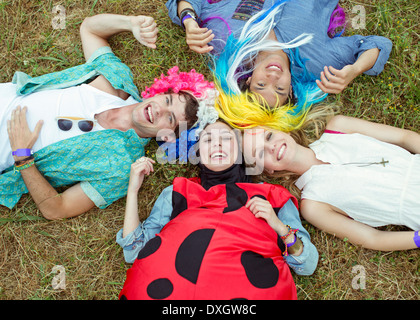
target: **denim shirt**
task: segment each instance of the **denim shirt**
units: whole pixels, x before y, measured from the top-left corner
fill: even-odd
[[[123,249],[125,261],[129,263],[133,263],[137,257],[139,252],[149,240],[155,237],[170,220],[172,212],[172,194],[173,186],[171,185],[163,190],[156,202],[149,216],[144,222],[140,223],[136,229],[125,237],[122,237],[123,229],[118,232],[116,237],[116,241]],[[304,228],[299,217],[299,213],[292,200],[288,200],[284,206],[279,210],[278,215],[279,219],[285,224],[290,226],[295,229],[299,229],[297,235],[301,240],[303,244],[303,252],[298,256],[289,255],[284,257],[287,264],[299,275],[310,275],[315,271],[318,261],[318,251],[311,242],[309,233]]]
[[[273,29],[279,42],[287,43],[304,33],[313,35],[312,41],[299,47],[299,56],[306,61],[305,66],[308,72],[312,73],[319,79],[320,73],[325,66],[332,66],[337,69],[341,69],[347,65],[355,63],[361,54],[369,49],[376,48],[380,50],[379,55],[373,67],[363,73],[373,76],[380,74],[389,58],[393,43],[388,38],[374,35],[365,36],[359,35],[330,38],[327,33],[331,15],[339,2],[338,0],[294,0],[285,2],[282,10],[276,15]],[[201,26],[212,30],[215,36],[210,43],[214,48],[212,54],[217,55],[224,49],[228,35],[233,33],[237,38],[248,19],[262,10],[268,9],[278,0],[224,0],[218,1],[196,0],[187,0],[198,15]],[[177,25],[181,25],[177,10],[177,0],[167,0],[166,5],[170,19]],[[300,66],[292,63],[291,67],[294,74],[299,74],[303,71]],[[290,56],[289,49],[283,50]]]

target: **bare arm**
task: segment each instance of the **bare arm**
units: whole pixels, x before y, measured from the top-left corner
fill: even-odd
[[[34,165],[29,167],[20,171],[20,172],[28,190],[44,217],[48,219],[59,219],[73,217],[83,213],[92,208],[94,204],[90,199],[83,191],[79,184],[67,189],[64,193],[60,194],[53,188]],[[33,132],[29,128],[26,119],[27,107],[22,108],[18,107],[12,113],[11,119],[8,122],[8,131],[10,144],[13,150],[26,148],[31,150],[38,137],[42,126],[42,121],[38,122]],[[23,157],[14,156],[15,161],[22,160]]]
[[[331,93],[336,94],[342,92],[356,77],[360,75],[364,72],[370,69],[374,66],[379,55],[379,49],[375,48],[368,50],[361,54],[357,60],[354,64],[345,66],[340,70],[334,68],[330,66],[329,67],[325,66],[323,71],[321,72],[320,79],[322,80],[316,80],[318,87],[323,91],[327,93]]]
[[[316,227],[341,239],[347,239],[352,243],[369,249],[387,251],[415,249],[417,247],[413,239],[414,235],[414,231],[381,231],[354,220],[350,218],[335,208],[328,204],[310,200],[304,199],[301,204],[301,212],[303,217],[310,223]]]
[[[88,60],[96,50],[104,46],[109,46],[108,39],[114,35],[123,32],[132,32],[136,39],[142,44],[151,48],[156,48],[157,33],[158,31],[155,21],[152,17],[142,16],[129,16],[110,14],[99,14],[85,19],[80,28],[80,32],[85,59]],[[107,79],[102,76],[100,76],[90,83],[90,85],[100,90],[120,97],[124,99],[128,98],[128,94],[119,90],[114,89]]]
[[[143,182],[145,175],[149,175],[153,170],[153,164],[155,163],[151,158],[142,157],[132,164],[131,168],[129,184],[127,192],[126,206],[123,230],[123,238],[135,230],[138,226],[140,222],[138,212],[138,192]]]
[[[327,129],[348,133],[358,133],[372,137],[385,142],[397,145],[415,154],[420,154],[420,134],[416,133],[416,132],[387,125],[376,123],[361,119],[339,115],[332,118],[327,125]]]
[[[80,183],[68,188],[67,190],[60,194],[53,188],[34,165],[20,172],[28,190],[37,206],[45,218],[49,220],[54,220],[74,217],[86,212],[95,206],[92,200],[85,194],[80,185]]]
[[[81,25],[80,32],[85,59],[88,60],[91,55],[99,48],[105,46],[109,46],[108,39],[114,35],[123,32],[132,32],[137,40],[144,45],[152,48],[156,48],[155,41],[156,43],[158,30],[154,20],[152,17],[144,16],[128,16],[112,14],[99,14],[85,19]]]

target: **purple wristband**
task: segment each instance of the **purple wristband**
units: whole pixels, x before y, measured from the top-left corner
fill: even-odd
[[[195,20],[194,17],[193,18],[190,14],[186,14],[182,19],[181,24],[184,25],[184,21],[189,18],[191,18]]]
[[[287,246],[288,248],[292,246],[296,243],[297,239],[296,232],[294,235],[294,241],[290,243],[287,243]]]
[[[415,231],[413,239],[417,247],[420,248],[420,240],[419,231]]]
[[[30,149],[18,149],[12,152],[13,157],[14,156],[30,156],[32,154],[32,150]]]

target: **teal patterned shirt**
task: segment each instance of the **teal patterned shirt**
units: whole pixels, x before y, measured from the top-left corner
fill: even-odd
[[[83,190],[98,208],[105,208],[113,202],[125,196],[127,191],[131,165],[135,160],[144,155],[144,149],[150,139],[140,138],[132,128],[125,132],[115,129],[106,130],[88,133],[52,144],[34,153],[35,161],[37,168],[53,187],[67,186],[80,182]],[[0,204],[12,209],[23,195],[28,192],[20,173],[14,171],[13,166],[0,175]]]
[[[125,195],[127,190],[131,163],[140,157],[144,155],[144,148],[151,139],[140,138],[132,128],[126,132],[113,129],[87,133],[55,143],[40,150],[34,154],[36,166],[53,187],[68,186],[80,182],[83,190],[90,199],[100,208],[104,208]],[[18,85],[17,93],[22,95],[44,90],[65,88],[81,84],[101,74],[111,83],[114,88],[123,90],[137,100],[141,101],[138,90],[133,81],[133,76],[130,69],[115,56],[110,47],[105,46],[96,50],[85,64],[60,71],[39,76],[33,78],[23,72],[16,72],[12,82]],[[14,171],[12,166],[0,175],[0,204],[10,208],[14,207],[24,193],[28,192],[20,173]]]
[[[18,86],[17,93],[21,95],[28,94],[44,90],[57,89],[61,89],[78,85],[85,83],[89,80],[97,76],[102,75],[108,80],[115,89],[120,89],[129,94],[138,101],[142,101],[138,90],[133,81],[133,76],[130,68],[121,61],[112,51],[110,47],[105,46],[96,50],[85,64],[66,69],[62,71],[50,73],[33,78],[22,72],[16,72],[13,77],[12,82]]]

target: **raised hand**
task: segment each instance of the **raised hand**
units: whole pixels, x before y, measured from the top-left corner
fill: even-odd
[[[31,149],[37,140],[43,124],[42,120],[38,121],[34,130],[35,131],[31,131],[28,125],[26,117],[27,107],[22,108],[19,106],[13,110],[11,115],[11,119],[7,121],[7,127],[9,138],[10,144],[13,151],[20,149]],[[14,156],[15,160],[18,160],[19,157]]]
[[[155,21],[152,17],[139,15],[141,16],[135,16],[130,19],[131,22],[132,32],[135,38],[142,44],[146,46],[154,49],[156,48],[156,44],[158,29]]]
[[[138,192],[143,182],[144,178],[145,175],[149,175],[150,173],[154,171],[153,165],[155,161],[149,158],[145,157],[141,157],[141,158],[135,161],[131,166],[130,176],[128,190],[131,192]]]
[[[200,28],[197,22],[193,19],[186,19],[184,23],[186,34],[186,41],[190,49],[200,54],[207,53],[213,50],[213,47],[208,45],[208,44],[214,37],[213,31],[206,28]]]
[[[323,70],[320,75],[321,82],[320,80],[316,80],[317,85],[322,91],[326,93],[330,93],[334,94],[341,93],[358,74],[353,65],[347,65],[340,70],[336,69],[331,66],[327,67],[325,66]]]

